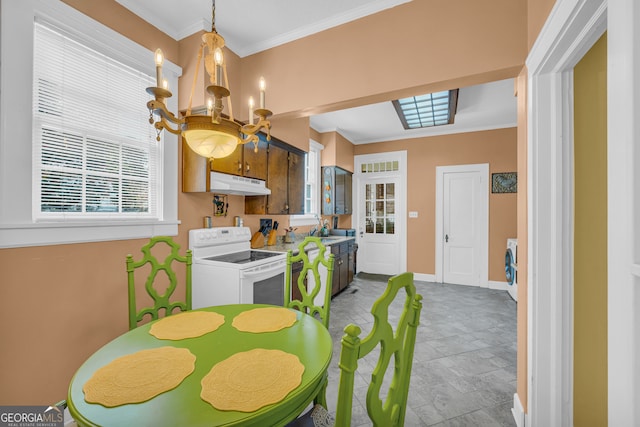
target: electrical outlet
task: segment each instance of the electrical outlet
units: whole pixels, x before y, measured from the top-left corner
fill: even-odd
[[[410,211],[409,214],[409,218],[418,218],[418,212],[416,211]]]

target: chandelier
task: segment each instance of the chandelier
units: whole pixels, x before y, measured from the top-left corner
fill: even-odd
[[[150,114],[149,122],[157,129],[157,140],[160,141],[160,134],[164,128],[174,134],[181,134],[191,149],[198,154],[209,159],[222,158],[228,156],[236,149],[237,145],[252,142],[257,153],[259,139],[256,134],[263,129],[267,132],[267,140],[270,140],[270,122],[266,119],[273,113],[265,108],[265,80],[260,78],[260,89],[259,108],[254,110],[254,102],[252,97],[249,98],[249,124],[244,124],[234,119],[226,69],[222,51],[225,44],[224,38],[217,33],[215,26],[215,0],[212,0],[212,30],[202,35],[202,43],[199,49],[195,74],[190,96],[188,108],[182,117],[178,117],[168,110],[164,100],[173,95],[168,89],[166,81],[162,77],[162,66],[164,59],[162,51],[158,48],[155,53],[156,73],[156,87],[150,87],[145,90],[155,98],[147,103]],[[209,78],[209,84],[205,90],[209,95],[206,114],[192,114],[192,102],[203,53],[205,68]],[[229,108],[229,115],[225,117],[222,113],[224,108],[222,102],[225,97]],[[154,121],[154,114],[160,118]],[[254,114],[258,120],[254,124]]]

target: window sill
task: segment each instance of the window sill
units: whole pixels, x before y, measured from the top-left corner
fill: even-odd
[[[178,234],[178,225],[181,221],[101,221],[103,222],[47,223],[20,223],[0,225],[0,248],[10,248],[80,243],[145,238],[158,235],[167,235],[174,236]]]
[[[318,225],[319,221],[317,215],[293,215],[295,216],[290,216],[289,225],[293,227],[301,226],[314,225]]]

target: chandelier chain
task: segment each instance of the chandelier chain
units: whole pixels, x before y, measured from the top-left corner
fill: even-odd
[[[156,141],[161,142],[161,133],[164,129],[173,134],[182,135],[183,139],[192,150],[199,155],[210,159],[227,157],[239,146],[252,142],[256,151],[259,140],[257,132],[265,131],[267,142],[271,139],[270,132],[271,124],[268,118],[273,113],[264,107],[264,84],[262,78],[260,84],[260,109],[253,110],[253,101],[250,97],[249,123],[245,124],[235,120],[231,103],[226,64],[222,58],[222,50],[224,46],[224,38],[217,33],[215,26],[215,0],[211,0],[211,32],[202,34],[202,42],[198,51],[197,61],[186,114],[179,118],[167,108],[166,99],[172,96],[162,79],[162,65],[164,58],[161,49],[155,51],[156,73],[156,85],[145,90],[155,98],[146,103],[150,113],[149,122],[156,128]],[[192,106],[201,64],[204,59],[204,69],[209,76],[210,84],[206,88],[204,99],[206,103],[206,113],[192,114]],[[229,114],[225,117],[222,113],[224,108],[223,101],[225,97]],[[159,116],[158,120],[154,121],[155,114]],[[255,115],[259,120],[254,124]],[[176,128],[172,128],[170,123],[175,124]]]
[[[212,10],[211,25],[212,27],[211,32],[216,33],[218,33],[217,32],[215,28],[215,0],[212,0]]]

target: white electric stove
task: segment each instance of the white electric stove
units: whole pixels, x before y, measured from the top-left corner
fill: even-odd
[[[213,228],[195,229],[189,231],[189,247],[192,251],[193,258],[192,273],[192,308],[198,308],[218,305],[242,303],[283,305],[286,261],[286,253],[251,249],[251,230],[247,227],[215,227]]]

